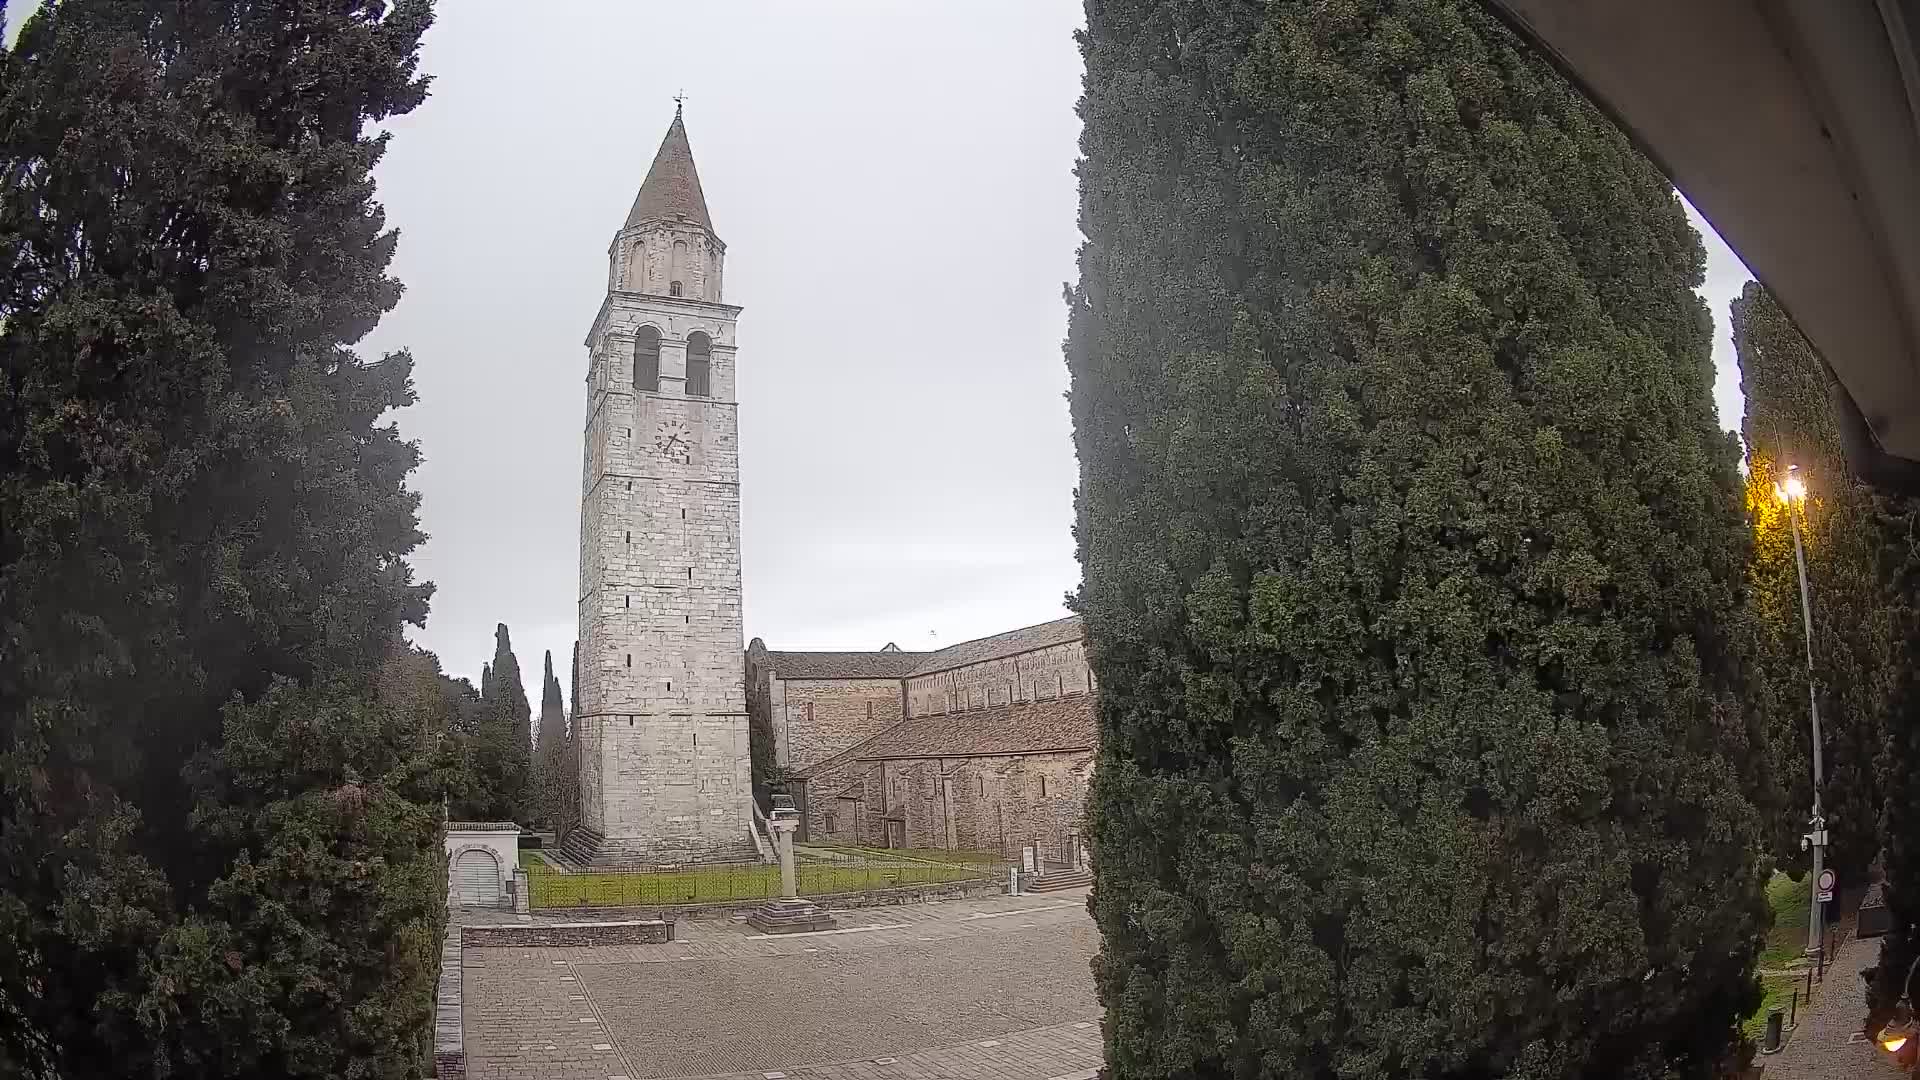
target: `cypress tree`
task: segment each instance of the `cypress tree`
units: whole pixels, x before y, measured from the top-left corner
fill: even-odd
[[[543,695],[537,741],[534,751],[534,817],[549,828],[557,828],[561,811],[560,775],[564,750],[566,719],[559,685],[553,671],[551,651],[544,654]]]
[[[556,829],[563,838],[580,820],[579,788],[580,751],[577,740],[579,716],[579,668],[578,645],[576,640],[572,650],[570,684],[567,705],[571,711],[566,731],[559,771],[559,794],[560,816]]]
[[[1803,872],[1809,863],[1799,841],[1807,830],[1812,788],[1806,640],[1790,522],[1774,491],[1788,465],[1798,465],[1809,491],[1800,509],[1813,623],[1813,671],[1821,713],[1825,783],[1821,794],[1832,843],[1827,860],[1845,882],[1862,883],[1879,848],[1878,821],[1883,796],[1877,766],[1885,742],[1893,650],[1892,598],[1881,581],[1882,534],[1872,493],[1848,473],[1823,365],[1789,318],[1758,283],[1750,282],[1732,305],[1732,327],[1746,405],[1744,432],[1748,454],[1748,490],[1756,537],[1750,572],[1751,592],[1768,684],[1764,690],[1773,773],[1780,781],[1768,831],[1779,864]]]
[[[508,627],[503,623],[496,625],[496,649],[491,663],[483,666],[480,708],[471,753],[472,786],[457,815],[465,820],[518,821],[525,819],[532,760],[530,706],[522,684],[517,659],[512,650]]]
[[[1077,597],[1099,683],[1100,750],[1090,798],[1107,1059],[1115,1077],[1706,1077],[1734,1051],[1737,1019],[1759,1001],[1752,969],[1761,930],[1758,718],[1744,706],[1746,533],[1735,444],[1713,412],[1709,317],[1695,293],[1705,256],[1671,188],[1592,107],[1470,0],[1088,0],[1083,49],[1080,284],[1069,293],[1071,404],[1081,468],[1076,535],[1085,578]]]
[[[401,295],[388,269],[397,241],[374,198],[372,172],[388,141],[375,127],[424,100],[416,54],[432,12],[425,0],[314,5],[223,0],[50,0],[0,61],[0,617],[0,1072],[69,1076],[420,1076],[430,1067],[432,983],[445,890],[437,808],[414,694],[383,695],[379,675],[406,623],[424,621],[429,590],[412,582],[405,556],[422,540],[405,478],[419,456],[382,417],[415,402],[405,353],[369,362],[352,350]]]
[[[1883,571],[1889,580],[1897,660],[1892,666],[1882,774],[1884,797],[1882,830],[1886,901],[1890,922],[1875,968],[1869,971],[1870,1030],[1877,1031],[1909,989],[1920,995],[1920,985],[1907,985],[1920,951],[1920,665],[1913,661],[1920,653],[1920,559],[1920,499],[1886,499],[1879,504],[1883,543]]]

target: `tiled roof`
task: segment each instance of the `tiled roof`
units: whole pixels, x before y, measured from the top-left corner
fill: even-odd
[[[684,218],[713,231],[683,121],[676,110],[676,116],[660,146],[626,220],[626,228],[648,220]]]
[[[907,674],[924,675],[1014,655],[1084,638],[1084,628],[1079,615],[1064,618],[950,646],[933,652],[914,654],[921,662]]]
[[[1095,743],[1094,695],[1083,694],[914,718],[895,725],[847,751],[844,756],[863,761],[899,758],[955,757],[1015,754],[1090,749]]]
[[[925,654],[895,651],[816,652],[768,652],[774,675],[782,679],[899,679],[908,674]]]

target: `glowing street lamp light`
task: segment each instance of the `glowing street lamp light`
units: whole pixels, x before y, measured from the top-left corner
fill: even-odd
[[[1916,1037],[1920,1035],[1920,1026],[1916,1025],[1910,997],[1911,983],[1916,968],[1920,968],[1920,956],[1910,967],[1892,1018],[1874,1037],[1874,1041],[1902,1067],[1911,1070],[1920,1051],[1920,1044],[1916,1044]]]
[[[1804,480],[1797,465],[1789,465],[1783,482],[1775,485],[1776,497],[1785,504],[1792,529],[1805,635],[1812,742],[1813,799],[1810,820],[1811,831],[1803,836],[1803,848],[1811,851],[1813,888],[1810,892],[1810,907],[1807,954],[1818,969],[1822,955],[1822,906],[1818,891],[1827,839],[1821,795],[1823,783],[1823,760],[1821,730],[1817,702],[1809,594],[1800,519],[1807,491]]]
[[[1799,473],[1797,465],[1791,465],[1784,483],[1775,485],[1776,496],[1783,502],[1790,504],[1803,500],[1806,494],[1805,482]]]

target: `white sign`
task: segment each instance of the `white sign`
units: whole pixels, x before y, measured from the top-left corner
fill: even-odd
[[[1836,883],[1836,875],[1832,869],[1823,869],[1818,878],[1816,890],[1816,899],[1820,902],[1829,902],[1833,900]]]

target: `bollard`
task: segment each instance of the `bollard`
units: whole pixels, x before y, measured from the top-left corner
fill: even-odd
[[[1788,1023],[1788,1028],[1791,1029],[1797,1026],[1797,1005],[1799,997],[1799,992],[1797,988],[1792,992],[1791,1007]]]
[[[1761,1051],[1762,1055],[1778,1053],[1782,1047],[1782,1029],[1783,1013],[1777,1006],[1770,1009],[1767,1014]]]

